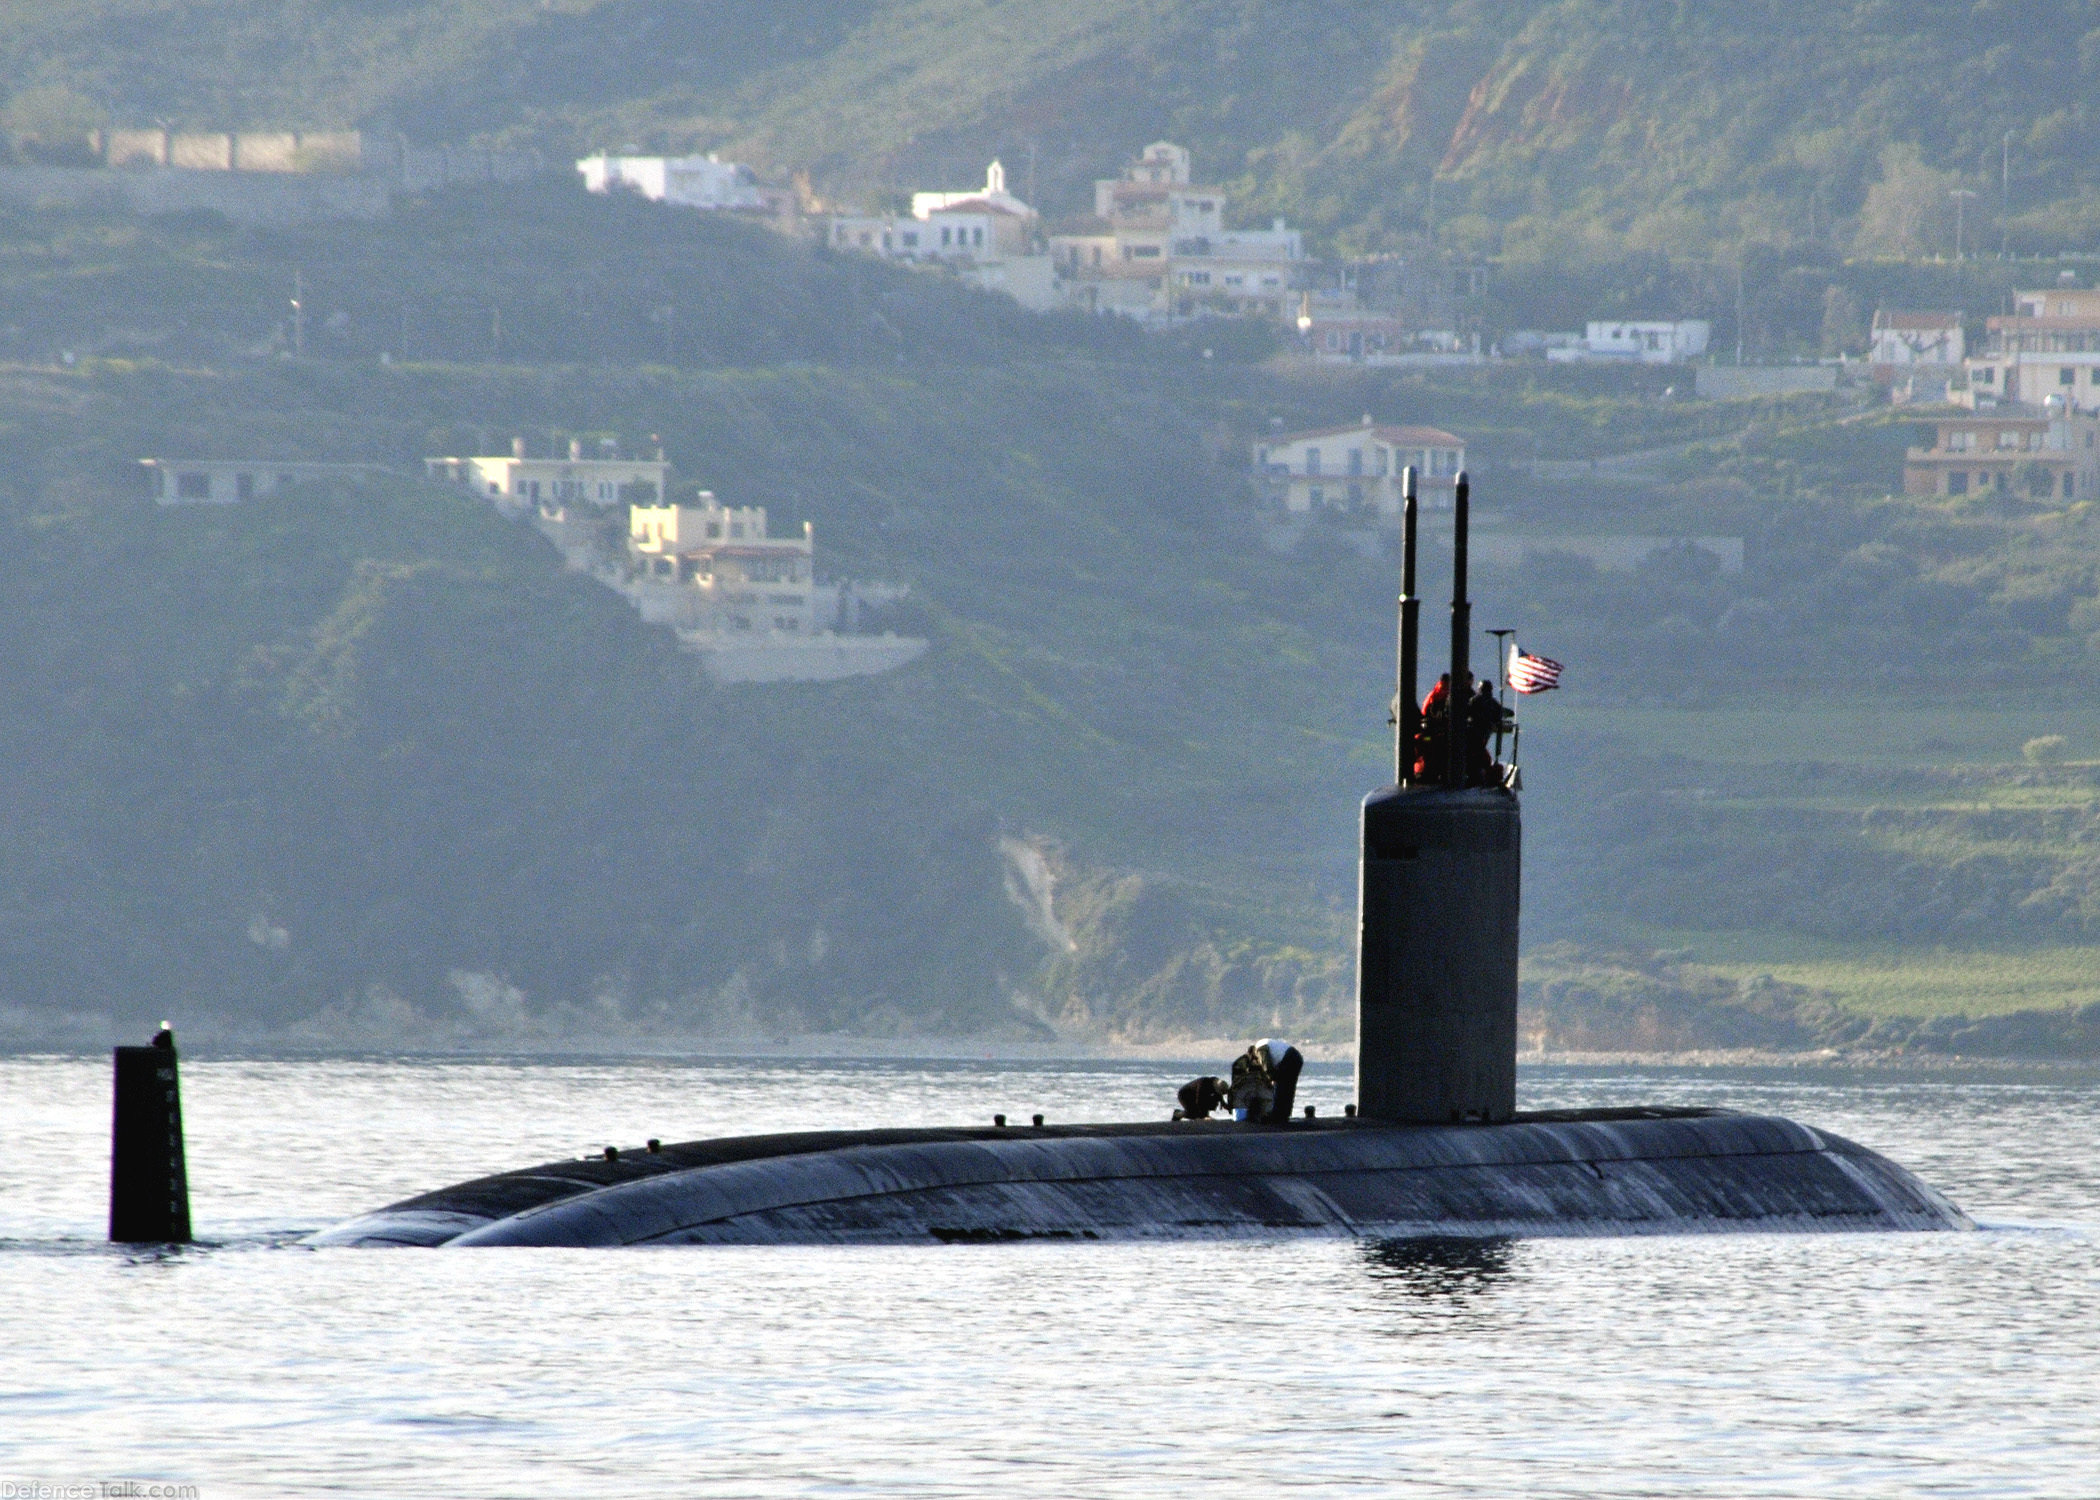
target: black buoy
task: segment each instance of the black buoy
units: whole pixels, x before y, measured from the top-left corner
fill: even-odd
[[[1504,786],[1472,786],[1463,708],[1469,689],[1470,604],[1466,578],[1469,481],[1461,473],[1455,489],[1451,683],[1443,732],[1428,736],[1445,753],[1425,757],[1416,777],[1414,748],[1406,743],[1415,688],[1414,543],[1416,502],[1412,472],[1405,476],[1403,571],[1395,784],[1370,794],[1362,804],[1358,965],[1357,1107],[1370,1119],[1413,1122],[1504,1121],[1514,1115],[1521,817],[1517,796]]]
[[[172,1030],[165,1022],[150,1046],[119,1046],[114,1049],[114,1094],[108,1239],[115,1243],[188,1243],[192,1238],[187,1186],[177,1058]]]

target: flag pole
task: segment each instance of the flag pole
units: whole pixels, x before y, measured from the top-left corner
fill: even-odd
[[[1506,697],[1506,670],[1508,659],[1507,647],[1510,643],[1503,638],[1515,636],[1516,632],[1513,628],[1490,629],[1484,632],[1497,639],[1497,677],[1496,695],[1498,707],[1504,715],[1508,715],[1508,705]],[[1500,760],[1501,741],[1505,738],[1499,717],[1495,733],[1496,749],[1496,761]]]

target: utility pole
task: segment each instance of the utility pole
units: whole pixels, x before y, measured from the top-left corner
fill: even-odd
[[[290,304],[292,319],[294,354],[295,358],[303,358],[304,292],[302,271],[295,268],[294,291]]]
[[[502,347],[502,330],[500,306],[494,306],[491,310],[491,329],[492,357],[500,358]]]
[[[2003,136],[2001,144],[2001,260],[2008,259],[2009,233],[2009,151],[2013,133],[2008,129]]]
[[[1735,364],[1739,367],[1743,364],[1744,350],[1744,306],[1743,255],[1739,252],[1736,276],[1735,316],[1736,328]]]
[[[1956,262],[1964,260],[1963,241],[1964,212],[1966,201],[1976,198],[1978,194],[1972,190],[1958,188],[1949,191],[1949,196],[1955,200],[1957,208]]]

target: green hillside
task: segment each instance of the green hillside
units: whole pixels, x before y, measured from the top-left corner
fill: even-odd
[[[933,181],[972,182],[991,153],[1025,164],[1046,207],[1072,213],[1090,204],[1087,185],[1152,138],[1179,139],[1250,217],[1285,212],[1331,250],[1391,250],[1430,230],[1456,249],[1542,262],[1652,250],[1731,257],[1744,244],[1917,256],[1952,250],[1950,188],[1977,190],[1970,244],[1997,248],[2001,186],[2014,250],[2090,249],[2100,225],[2100,167],[2091,108],[2100,20],[2089,0],[1889,5],[1870,0],[1647,4],[1618,0],[1446,0],[1065,0],[1049,7],[1008,0],[410,0],[317,7],[242,0],[198,8],[137,0],[11,0],[0,9],[0,79],[10,134],[26,154],[49,153],[93,122],[168,119],[201,127],[355,125],[435,141],[487,140],[540,146],[557,158],[595,147],[725,148],[781,176],[806,168],[819,190],[867,199]]]
[[[1468,435],[1487,535],[1525,540],[1477,578],[1481,624],[1511,623],[1571,666],[1567,693],[1527,705],[1527,936],[1534,1024],[1565,1043],[1660,1039],[2044,1049],[2074,1045],[2100,909],[2092,898],[2100,552],[2091,505],[1889,498],[1912,423],[1839,405],[1665,400],[1666,371],[1302,372],[1212,332],[1152,340],[1092,320],[1033,320],[946,281],[809,252],[753,229],[548,186],[519,234],[468,233],[489,199],[406,205],[391,222],[262,233],[213,222],[38,213],[0,220],[0,441],[0,671],[13,711],[0,718],[0,1036],[93,1043],[175,1011],[207,1035],[374,1045],[538,1045],[812,1034],[1157,1039],[1267,1030],[1345,1036],[1354,801],[1384,770],[1393,569],[1329,523],[1272,552],[1243,476],[1254,435],[1360,415],[1440,423]],[[527,529],[410,477],[420,456],[504,441],[661,440],[681,480],[816,526],[824,571],[912,586],[888,624],[933,641],[923,661],[885,677],[828,685],[721,690]],[[400,479],[222,510],[154,508],[135,468],[142,454],[360,457],[396,466]],[[1677,548],[1629,572],[1599,571],[1571,550],[1594,534],[1743,537],[1743,572]],[[278,330],[295,271],[314,325],[305,359],[286,358]],[[1582,474],[1531,465],[1640,451],[1647,462]],[[479,343],[482,294],[504,307],[504,347]]]

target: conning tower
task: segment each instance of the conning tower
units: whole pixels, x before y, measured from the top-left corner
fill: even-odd
[[[1404,476],[1403,550],[1395,726],[1395,782],[1366,796],[1361,809],[1358,953],[1357,1108],[1364,1117],[1401,1122],[1507,1121],[1515,1113],[1521,824],[1519,798],[1498,776],[1483,776],[1469,754],[1465,707],[1470,686],[1471,609],[1467,591],[1469,481],[1460,474],[1455,490],[1450,688],[1443,702],[1443,723],[1424,722],[1416,683],[1419,619],[1416,574],[1419,515],[1416,479],[1411,468]]]

